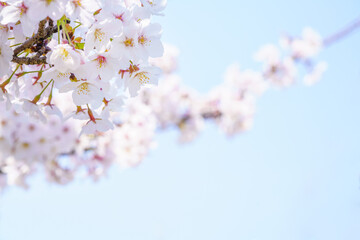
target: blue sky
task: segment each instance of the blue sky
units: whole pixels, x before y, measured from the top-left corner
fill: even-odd
[[[253,129],[247,133],[228,139],[211,125],[191,144],[177,145],[175,132],[160,133],[157,137],[159,148],[153,151],[138,168],[121,171],[114,166],[109,177],[97,183],[86,180],[80,180],[66,187],[60,187],[44,183],[41,176],[34,177],[30,191],[15,189],[8,190],[0,201],[0,240],[60,240],[69,239],[183,240],[202,239],[289,240],[356,240],[360,239],[360,80],[360,30],[342,41],[323,51],[319,58],[328,62],[329,68],[320,83],[310,88],[298,84],[290,89],[269,91],[259,100]],[[355,0],[349,1],[287,1],[283,0],[265,1],[211,1],[169,0],[166,17],[157,19],[164,27],[164,41],[178,46],[181,50],[179,74],[183,77],[185,83],[203,92],[220,83],[226,66],[236,61],[244,68],[260,69],[252,59],[253,53],[263,44],[276,42],[281,33],[300,34],[303,27],[311,26],[326,37],[360,15],[360,2]]]

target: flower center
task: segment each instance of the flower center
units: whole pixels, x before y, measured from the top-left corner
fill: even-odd
[[[119,15],[114,15],[115,18],[123,22],[124,22],[123,15],[125,14],[123,13]]]
[[[28,149],[30,146],[30,144],[26,142],[23,142],[21,145],[22,148],[24,149]]]
[[[126,36],[126,40],[124,42],[125,46],[128,47],[134,47],[134,40],[131,38],[127,38]]]
[[[23,14],[27,12],[28,8],[24,3],[25,2],[22,2],[20,8],[19,6],[20,12],[20,16],[24,15]]]
[[[106,58],[103,56],[98,56],[96,60],[98,63],[99,68],[102,68],[106,63]]]
[[[62,59],[65,61],[69,56],[69,52],[64,48],[62,48],[60,52],[62,56]]]
[[[61,78],[65,78],[66,76],[66,78],[70,77],[70,73],[64,73],[58,72],[57,77]]]
[[[94,33],[95,39],[96,40],[100,41],[100,42],[104,39],[105,33],[101,31],[101,29],[96,28]]]
[[[147,44],[147,38],[144,36],[142,35],[138,37],[138,43],[144,45],[146,42]]]
[[[77,92],[79,95],[84,94],[82,95],[87,95],[90,91],[89,87],[89,83],[85,82],[81,84],[77,87]]]
[[[81,0],[73,0],[72,2],[75,6],[76,7],[81,7],[82,5]]]
[[[42,0],[48,5],[49,5],[55,0]]]
[[[141,72],[139,73],[138,73],[134,76],[137,78],[138,78],[140,84],[145,84],[149,83],[150,78],[145,74],[148,72]]]

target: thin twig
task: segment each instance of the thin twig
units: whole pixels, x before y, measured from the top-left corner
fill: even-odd
[[[331,45],[341,39],[345,37],[359,28],[360,28],[360,17],[358,18],[346,26],[341,30],[328,37],[324,39],[323,43],[324,47],[327,47]]]

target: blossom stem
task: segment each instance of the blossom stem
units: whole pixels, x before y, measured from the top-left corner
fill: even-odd
[[[88,104],[87,105],[88,111],[88,115],[90,119],[90,121],[94,122],[95,124],[96,122],[96,120]]]
[[[21,45],[23,43],[17,43],[19,44],[10,45],[10,47],[13,47]]]
[[[6,92],[5,89],[6,86],[10,83],[11,79],[20,66],[20,64],[17,65],[17,66],[10,76],[6,81],[1,84],[0,83],[0,87],[4,93]]]
[[[73,30],[74,30],[82,25],[82,23],[78,21],[73,21],[78,24],[78,25],[73,28]]]
[[[61,21],[62,27],[62,31],[65,32],[65,35],[70,45],[74,47],[70,37],[69,36],[66,26],[66,18]]]
[[[41,77],[43,72],[47,70],[42,71],[43,67],[44,69],[45,64],[43,64],[40,69],[38,73],[38,76],[37,76],[35,81],[34,81],[33,85],[35,85]]]
[[[50,93],[48,99],[47,103],[44,105],[48,105],[51,106],[52,96],[53,89],[54,85],[54,82],[52,78],[52,85]]]
[[[41,70],[37,70],[39,71],[33,71],[23,72],[20,74],[26,75],[24,74],[34,73],[45,72]],[[46,71],[46,70],[45,69],[45,71]]]
[[[50,84],[50,83],[54,81],[53,79],[45,86],[46,87],[42,89],[42,90],[39,94],[35,96],[33,100],[31,102],[35,104],[40,100],[41,96]]]
[[[60,20],[57,21],[57,25],[58,39],[58,44],[60,44]]]

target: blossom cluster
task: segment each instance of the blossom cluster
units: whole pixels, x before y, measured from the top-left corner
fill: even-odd
[[[6,98],[10,105],[17,102],[22,103],[24,112],[36,112],[40,119],[44,119],[42,105],[48,106],[55,112],[69,115],[52,103],[53,95],[72,92],[73,114],[69,117],[83,120],[82,133],[92,134],[96,131],[105,131],[113,128],[114,124],[109,117],[111,113],[120,111],[122,103],[127,98],[136,96],[141,86],[149,84],[156,84],[159,75],[160,69],[149,64],[149,57],[160,57],[163,53],[163,46],[160,40],[162,30],[160,25],[151,21],[152,15],[161,14],[166,4],[165,0],[152,1],[148,0],[108,0],[104,1],[92,0],[60,0],[42,1],[37,0],[1,1],[0,18],[0,28],[1,32],[0,47],[0,67],[1,90],[0,96]],[[13,87],[19,82],[25,83],[21,86]],[[86,115],[78,113],[86,111]]]
[[[288,86],[295,82],[303,67],[306,71],[302,79],[309,86],[318,80],[326,67],[326,63],[313,64],[313,60],[322,48],[322,38],[314,31],[306,27],[301,37],[282,37],[278,45],[265,45],[253,57],[263,64],[262,70],[241,70],[238,64],[230,65],[224,76],[224,82],[205,95],[181,84],[181,79],[176,73],[178,51],[176,47],[161,44],[161,25],[152,22],[152,15],[161,15],[166,5],[166,0],[53,0],[49,1],[27,0],[0,1],[0,109],[2,113],[0,117],[0,189],[10,185],[27,186],[26,178],[39,169],[44,170],[48,181],[63,184],[71,182],[79,175],[84,175],[96,180],[105,175],[110,166],[116,163],[123,167],[137,166],[155,145],[154,136],[158,129],[177,128],[180,133],[179,142],[188,142],[194,139],[202,130],[206,121],[214,122],[228,137],[247,130],[252,126],[257,98],[272,86]]]
[[[312,85],[320,79],[327,67],[326,63],[322,61],[316,64],[312,62],[313,58],[316,57],[323,46],[323,41],[320,35],[311,28],[308,27],[303,29],[302,36],[297,38],[285,36],[280,39],[278,45],[270,44],[264,46],[255,54],[254,59],[263,63],[263,77],[275,85],[284,87],[293,84],[299,73],[299,65],[302,65],[305,69],[306,73],[303,78],[304,85]]]

